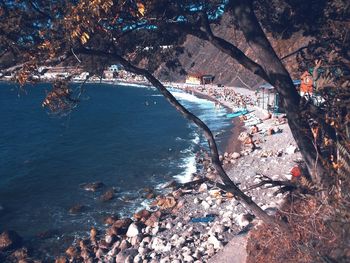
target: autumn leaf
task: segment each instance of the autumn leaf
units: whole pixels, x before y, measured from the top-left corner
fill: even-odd
[[[144,16],[145,12],[145,7],[143,3],[139,2],[137,4],[138,11],[140,15],[141,13],[141,16]]]
[[[80,38],[82,44],[83,44],[87,43],[90,37],[85,31]]]

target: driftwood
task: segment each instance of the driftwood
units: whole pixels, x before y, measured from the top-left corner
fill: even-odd
[[[260,176],[260,182],[247,188],[242,191],[247,192],[260,187],[269,188],[279,187],[279,191],[278,189],[274,194],[275,195],[281,193],[298,191],[302,193],[313,193],[314,191],[313,187],[310,183],[306,178],[295,181],[278,180],[274,180],[267,176],[262,174],[256,174]]]
[[[197,185],[201,184],[207,181],[209,181],[209,179],[205,177],[199,179],[185,183],[179,183],[175,181],[173,181],[166,185],[164,188],[171,188],[175,190],[180,189],[186,189],[193,188]]]
[[[203,178],[189,182],[182,184],[181,184],[176,188],[181,188],[185,189],[192,188],[197,185],[209,181],[209,179],[205,177],[203,177]]]

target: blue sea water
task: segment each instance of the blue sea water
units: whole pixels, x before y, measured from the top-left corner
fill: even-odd
[[[175,178],[183,182],[189,180],[192,173],[196,172],[195,161],[195,151],[206,144],[205,139],[197,128],[181,117],[155,89],[107,85],[108,84],[87,84],[82,100],[74,111],[66,117],[58,118],[50,115],[40,106],[46,91],[50,89],[50,84],[41,84],[26,87],[25,93],[12,84],[0,82],[0,230],[14,229],[27,240],[35,240],[39,232],[52,231],[51,241],[60,244],[76,234],[83,234],[93,225],[101,227],[103,217],[107,215],[131,215],[142,203],[142,188],[155,187]],[[221,150],[225,145],[233,124],[225,118],[226,108],[215,109],[213,102],[176,90],[172,90],[173,95],[179,99],[182,104],[205,121],[215,134],[219,134],[218,140]],[[105,184],[104,190],[93,193],[81,190],[81,183],[100,181]],[[102,192],[113,187],[117,193],[115,198],[109,202],[100,202]],[[82,213],[72,215],[68,211],[74,204],[80,204],[86,207]]]

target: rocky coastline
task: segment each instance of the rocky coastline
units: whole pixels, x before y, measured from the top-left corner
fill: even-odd
[[[111,216],[105,219],[106,231],[100,232],[92,226],[90,236],[83,239],[77,239],[59,258],[55,259],[56,263],[71,262],[178,262],[224,262],[223,258],[228,259],[238,252],[240,256],[233,261],[226,262],[245,262],[245,242],[249,229],[260,223],[234,196],[221,190],[214,185],[218,180],[207,153],[200,151],[197,155],[197,163],[204,168],[201,174],[194,175],[193,181],[185,184],[171,182],[164,186],[163,194],[156,196],[150,192],[148,196],[151,200],[149,209],[144,209],[135,213],[132,218],[119,218]],[[244,89],[232,89],[233,93],[228,96],[222,92],[210,93],[210,86],[199,91],[179,84],[175,87],[200,96],[204,96],[234,110],[243,103],[252,114],[250,118],[258,119],[262,121],[255,126],[259,129],[253,132],[248,125],[238,137],[236,133],[231,140],[232,144],[220,158],[229,176],[242,189],[258,204],[269,213],[274,213],[283,201],[284,197],[282,193],[275,194],[276,189],[270,188],[249,188],[260,182],[263,176],[282,180],[291,179],[290,170],[300,158],[287,123],[283,118],[266,118],[267,113],[254,106],[254,93]],[[0,237],[0,251],[13,250],[6,255],[8,262],[40,262],[30,258],[28,251],[21,247],[17,237],[16,246],[5,246]],[[248,136],[254,144],[254,149],[247,141]],[[238,238],[243,238],[243,242],[231,242]],[[242,131],[243,121],[240,127],[236,126],[236,130]]]

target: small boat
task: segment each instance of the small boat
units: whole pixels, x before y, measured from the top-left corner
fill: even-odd
[[[238,117],[244,115],[248,113],[248,110],[246,109],[243,109],[236,111],[232,113],[226,114],[226,117],[229,118],[233,118]]]

